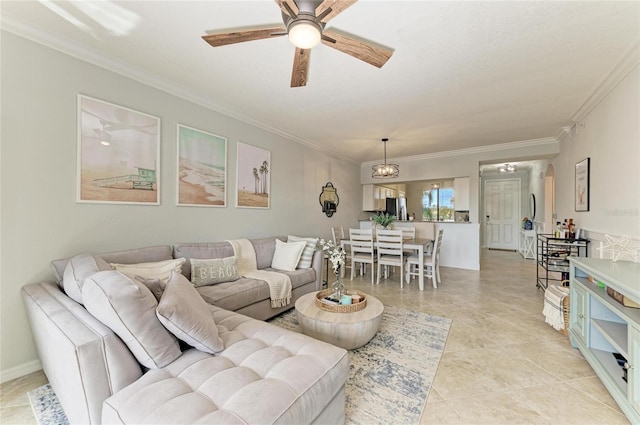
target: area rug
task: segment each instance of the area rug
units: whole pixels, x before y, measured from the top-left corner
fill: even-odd
[[[391,424],[418,424],[436,372],[446,341],[451,323],[450,319],[386,305],[380,329],[374,338],[364,347],[349,351],[350,373],[346,386],[346,423],[350,425]],[[40,425],[67,425],[68,421],[51,387],[47,384],[28,393],[29,398],[37,420]],[[301,332],[293,309],[271,320],[270,323],[293,331]]]
[[[350,373],[346,385],[346,423],[352,425],[389,424],[418,424],[436,372],[446,341],[451,323],[450,319],[390,306],[385,307],[380,329],[374,338],[365,346],[349,351]],[[291,310],[271,320],[271,323],[300,333],[295,311]]]
[[[49,383],[43,386],[28,392],[29,400],[37,421],[39,425],[68,425],[68,420],[57,398]]]

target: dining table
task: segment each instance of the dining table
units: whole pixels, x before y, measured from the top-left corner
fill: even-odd
[[[418,258],[422,258],[425,252],[433,243],[433,239],[423,238],[415,238],[411,239],[403,239],[403,250],[413,250],[417,251]],[[420,291],[424,290],[424,261],[420,261],[418,265],[419,269],[418,280]],[[351,241],[348,239],[343,239],[341,242],[341,246],[344,251],[347,246],[351,246]],[[375,241],[374,246],[375,248]]]

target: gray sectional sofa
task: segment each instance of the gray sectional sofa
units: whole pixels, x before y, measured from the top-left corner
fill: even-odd
[[[43,368],[71,423],[171,423],[180,424],[203,423],[237,424],[264,423],[343,423],[345,418],[344,384],[350,371],[346,350],[250,317],[268,318],[292,307],[298,296],[321,288],[322,252],[313,253],[312,267],[289,271],[293,289],[291,304],[273,309],[268,299],[269,290],[251,279],[222,283],[210,286],[194,287],[189,280],[189,260],[196,258],[224,258],[230,253],[227,241],[209,244],[182,244],[95,255],[83,255],[70,260],[57,260],[51,263],[64,288],[70,280],[80,289],[81,303],[68,296],[60,285],[53,282],[25,285],[22,293]],[[174,256],[186,258],[181,272],[171,270],[160,295],[155,293],[151,279],[139,280],[104,266],[109,263],[128,264],[170,261]],[[259,268],[270,269],[276,238],[253,240]]]

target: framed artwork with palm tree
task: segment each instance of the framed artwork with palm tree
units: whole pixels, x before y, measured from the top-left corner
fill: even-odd
[[[237,190],[236,207],[243,208],[270,208],[270,171],[271,173],[270,151],[240,142],[237,142],[237,177],[236,184]]]

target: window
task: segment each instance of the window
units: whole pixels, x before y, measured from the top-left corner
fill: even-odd
[[[454,206],[452,200],[454,197],[454,191],[452,187],[437,187],[440,185],[434,184],[432,189],[423,191],[423,197],[422,201],[423,209],[423,220],[432,221],[454,221]]]

